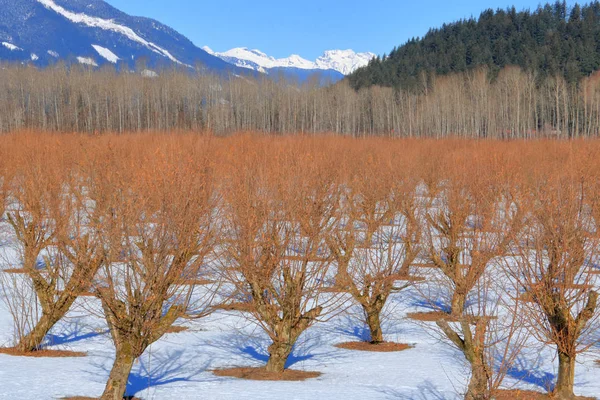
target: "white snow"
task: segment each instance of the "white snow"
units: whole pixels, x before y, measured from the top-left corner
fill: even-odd
[[[15,45],[8,42],[2,42],[2,45],[12,51],[18,50],[22,50],[21,48]]]
[[[304,400],[327,399],[362,400],[396,399],[415,400],[460,400],[469,374],[462,355],[437,339],[428,329],[404,319],[405,313],[415,308],[411,305],[415,292],[409,292],[390,298],[391,306],[387,311],[390,318],[384,326],[386,340],[413,344],[415,348],[397,353],[376,353],[347,351],[332,346],[337,343],[365,339],[365,328],[356,320],[343,315],[310,328],[300,339],[290,360],[294,369],[322,372],[321,377],[303,382],[264,382],[215,377],[210,370],[235,366],[262,366],[267,358],[268,339],[242,314],[234,312],[218,312],[203,320],[181,322],[190,330],[175,334],[168,334],[150,347],[134,366],[129,383],[130,395],[149,400],[175,400],[200,398],[210,400]],[[50,400],[71,396],[97,397],[101,394],[114,358],[114,348],[103,320],[89,315],[89,309],[99,307],[92,299],[79,299],[65,320],[52,331],[55,344],[49,348],[87,352],[88,356],[81,358],[29,358],[0,355],[0,399]],[[576,394],[591,396],[600,394],[600,369],[595,366],[592,358],[580,357],[576,372]],[[514,371],[525,377],[518,387],[544,391],[543,384],[554,372],[551,351],[539,353],[540,362],[531,364],[531,371]],[[12,336],[12,321],[4,303],[0,301],[0,342],[9,344]]]
[[[31,53],[30,57],[32,61],[36,61],[40,58],[34,53]]]
[[[111,63],[115,64],[121,59],[117,56],[110,50],[101,46],[97,45],[92,45],[92,46],[98,53],[101,56]]]
[[[304,400],[327,399],[362,400],[396,399],[415,400],[461,400],[470,373],[463,355],[432,333],[433,323],[415,323],[405,318],[408,312],[431,310],[420,302],[421,296],[415,287],[391,295],[384,312],[385,320],[383,327],[386,340],[414,345],[411,349],[396,353],[375,353],[344,350],[334,347],[336,343],[365,340],[369,332],[360,320],[361,312],[357,305],[346,312],[308,329],[300,338],[287,365],[295,369],[321,372],[323,376],[303,382],[268,382],[216,377],[211,370],[236,366],[263,366],[268,356],[269,339],[244,313],[220,311],[200,320],[177,321],[190,329],[176,334],[168,334],[152,345],[134,365],[129,381],[127,394],[149,400],[175,400],[200,398],[210,400]],[[47,342],[50,349],[86,352],[87,358],[31,358],[0,355],[0,399],[52,400],[70,396],[98,397],[103,391],[114,357],[114,348],[104,320],[100,316],[98,299],[80,297],[65,318],[55,326]],[[555,377],[557,364],[552,347],[546,346],[540,352],[536,346],[524,352],[523,358],[509,374],[504,385],[543,392]],[[600,371],[593,356],[580,355],[576,369],[575,385],[577,395],[592,396],[600,394]],[[0,269],[17,267],[19,254],[14,244],[7,222],[0,222]],[[0,346],[10,346],[13,339],[13,323],[4,297],[0,303]],[[2,296],[10,296],[10,292],[0,291]]]
[[[329,50],[316,60],[317,67],[324,69],[332,69],[340,72],[345,75],[347,75],[355,71],[355,70],[368,64],[370,60],[377,56],[373,53],[357,53],[352,50]]]
[[[83,57],[77,57],[78,62],[81,64],[94,66],[98,66],[98,65],[94,60],[93,58]]]
[[[47,53],[51,56],[57,58],[59,58],[59,53],[56,53],[58,52],[52,50],[48,50]]]
[[[264,53],[259,50],[253,50],[246,48],[235,48],[222,53],[212,51],[208,46],[202,47],[205,51],[239,67],[247,68],[257,70],[284,67],[290,67],[304,69],[315,69],[315,64],[297,55],[293,55],[287,58],[277,59]]]
[[[141,73],[142,76],[148,78],[155,78],[159,76],[156,72],[148,69],[144,69]]]
[[[236,48],[223,52],[215,52],[209,46],[204,46],[203,50],[222,59],[227,62],[237,66],[264,72],[265,69],[276,68],[296,68],[310,70],[335,70],[346,75],[367,64],[376,55],[372,53],[357,53],[352,50],[331,50],[327,51],[314,62],[305,59],[298,55],[291,55],[290,57],[278,59],[268,55],[257,49],[249,49],[244,47]]]
[[[36,0],[49,9],[61,15],[75,23],[110,31],[118,33],[133,41],[138,43],[178,64],[183,64],[173,56],[166,50],[153,43],[146,40],[140,36],[129,27],[115,23],[114,21],[91,16],[81,13],[75,13],[67,10],[61,6],[57,5],[53,0]]]

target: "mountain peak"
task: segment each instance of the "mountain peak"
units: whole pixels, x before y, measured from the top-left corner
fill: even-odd
[[[331,50],[325,51],[323,55],[316,60],[315,64],[321,68],[327,68],[334,69],[345,75],[347,75],[355,71],[355,70],[368,64],[370,60],[377,56],[373,53],[367,52],[361,53],[357,53],[350,49],[345,50]]]
[[[245,47],[234,48],[224,52],[214,52],[208,45],[202,48],[209,53],[215,55],[227,62],[239,67],[251,69],[263,72],[269,69],[276,68],[291,68],[307,70],[333,70],[345,75],[349,74],[358,68],[367,65],[370,60],[376,56],[372,53],[357,53],[352,50],[328,50],[314,62],[305,59],[299,55],[295,54],[285,58],[277,59],[268,55],[261,51],[256,49],[251,50]]]

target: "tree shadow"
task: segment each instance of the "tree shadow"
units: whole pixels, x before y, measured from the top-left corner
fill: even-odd
[[[226,351],[231,355],[238,356],[252,362],[258,362],[262,364],[266,364],[269,358],[268,346],[271,344],[271,340],[264,336],[251,335],[240,333],[228,335],[224,338],[218,341],[211,341],[210,345]],[[294,347],[286,363],[285,368],[289,368],[299,363],[310,360],[317,360],[322,361],[333,357],[334,352],[316,352],[315,349],[321,345],[321,337],[317,335],[308,336],[305,332],[298,341]]]
[[[358,318],[349,315],[345,315],[345,316],[337,318],[335,324],[332,329],[332,332],[335,333],[354,338],[360,341],[366,342],[371,340],[370,332],[367,326],[363,321],[359,321]]]
[[[417,387],[416,391],[414,390],[409,393],[401,392],[395,388],[387,387],[379,387],[375,390],[385,396],[386,399],[415,400],[453,400],[457,397],[455,394],[448,396],[436,388],[431,381],[427,381]]]
[[[241,353],[249,356],[254,359],[265,363],[268,361],[269,357],[268,351],[263,348],[258,348],[249,345],[244,347],[238,347],[237,350]],[[296,354],[294,352],[289,356],[284,368],[289,368],[295,364],[314,358],[315,354]]]
[[[422,308],[433,311],[441,311],[446,313],[450,313],[451,309],[450,305],[448,303],[441,300],[426,300],[419,298],[413,298],[411,302],[411,306]]]
[[[411,290],[405,290],[409,307],[433,311],[439,311],[447,313],[451,313],[451,304],[452,294],[451,290],[443,285],[439,285],[439,287],[432,286],[435,282],[432,284],[427,284],[427,291]],[[465,307],[467,309],[475,305],[476,301],[473,296],[467,296]]]
[[[98,332],[94,331],[83,332],[83,326],[82,326],[78,320],[73,323],[61,325],[66,327],[58,334],[54,334],[50,333],[46,335],[43,345],[44,347],[58,345],[70,344],[103,335],[109,331]]]
[[[185,350],[179,350],[163,354],[153,354],[150,356],[140,358],[138,364],[132,371],[129,376],[126,391],[126,397],[132,397],[150,388],[157,387],[179,382],[189,382],[196,381],[196,377],[208,369],[210,362],[208,361],[201,366],[190,370],[184,371],[184,367],[190,365],[195,358],[190,356],[184,358]]]
[[[554,383],[556,379],[556,375],[542,370],[542,367],[539,362],[535,365],[528,364],[524,357],[519,357],[516,361],[514,365],[507,370],[507,376],[522,382],[536,386],[551,393],[554,389]]]
[[[139,399],[139,394],[149,389],[179,382],[205,382],[217,380],[217,378],[205,377],[198,379],[198,376],[207,371],[212,361],[210,359],[197,366],[193,366],[199,359],[193,354],[189,354],[189,351],[183,350],[175,350],[177,351],[154,352],[149,352],[138,359],[129,375],[125,393],[123,398],[128,400]],[[105,360],[110,362],[92,362],[91,365],[97,370],[93,371],[88,370],[87,373],[103,381],[107,378],[111,371],[113,358],[106,357]],[[100,375],[99,370],[103,372]]]

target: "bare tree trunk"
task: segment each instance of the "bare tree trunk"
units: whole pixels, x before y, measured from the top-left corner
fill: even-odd
[[[135,358],[132,351],[125,348],[117,349],[116,359],[111,370],[105,390],[100,399],[101,400],[123,400],[127,386],[129,374],[130,374]]]
[[[56,314],[52,315],[47,313],[43,313],[40,319],[33,329],[25,336],[21,338],[17,346],[17,349],[22,352],[32,352],[39,350],[45,337],[55,324],[61,319],[63,314],[61,313],[59,317],[56,317]]]
[[[442,320],[435,322],[445,335],[456,347],[462,351],[471,368],[471,378],[465,396],[465,400],[486,400],[490,398],[490,391],[488,385],[491,379],[492,371],[486,360],[485,344],[486,336],[489,320],[485,318],[480,318],[475,323],[475,333],[471,328],[471,321],[464,319],[460,322],[460,331],[453,330],[448,321]]]
[[[452,296],[451,305],[451,314],[454,316],[462,316],[464,312],[466,301],[466,293],[465,293],[457,288],[454,292]]]
[[[365,312],[367,323],[370,333],[370,342],[373,344],[378,344],[383,343],[383,335],[381,325],[381,320],[380,316],[381,312],[381,309],[374,306],[363,306]]]
[[[284,371],[287,360],[293,349],[293,343],[280,341],[278,342],[274,342],[270,345],[268,349],[270,356],[268,361],[266,365],[266,371],[276,373],[283,373]]]
[[[559,367],[556,387],[555,388],[555,394],[557,395],[557,399],[571,399],[575,398],[574,393],[574,386],[575,366],[576,358],[560,351],[558,355],[559,361]]]
[[[465,400],[486,400],[489,398],[488,394],[488,380],[489,380],[487,368],[483,359],[483,354],[478,355],[474,355],[474,361],[471,365],[471,376],[468,387],[467,392],[465,396]]]

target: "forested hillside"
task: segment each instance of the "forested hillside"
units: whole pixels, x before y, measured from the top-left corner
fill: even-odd
[[[547,4],[534,11],[526,10],[518,12],[514,7],[506,10],[486,10],[477,18],[462,20],[431,30],[422,38],[416,38],[392,50],[390,54],[372,60],[368,66],[358,70],[348,78],[352,86],[357,89],[372,85],[390,86],[407,88],[416,86],[431,74],[442,75],[455,72],[461,72],[485,65],[494,73],[506,66],[513,65],[541,76],[563,76],[570,84],[600,69],[600,2],[595,1],[582,6],[577,4],[570,8],[564,0],[552,4]]]

